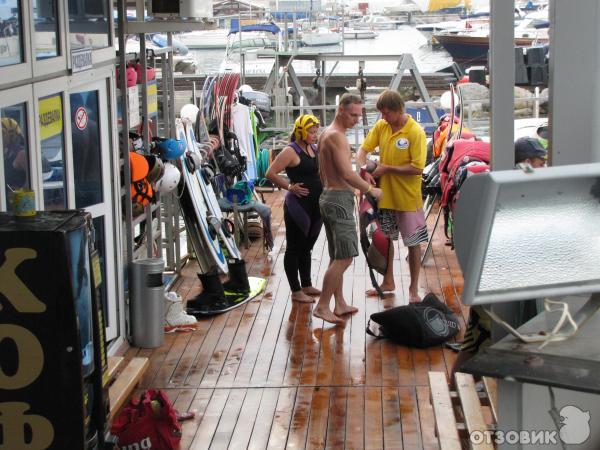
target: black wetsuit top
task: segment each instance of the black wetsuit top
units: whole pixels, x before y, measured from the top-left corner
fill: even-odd
[[[303,186],[309,190],[309,195],[305,197],[296,197],[305,210],[312,210],[315,204],[318,205],[318,200],[322,190],[322,185],[318,168],[318,154],[314,145],[312,147],[315,157],[310,157],[297,143],[293,142],[289,145],[296,151],[300,159],[300,163],[296,166],[286,168],[286,172],[292,184],[297,183],[303,183]],[[304,207],[309,205],[309,208]]]

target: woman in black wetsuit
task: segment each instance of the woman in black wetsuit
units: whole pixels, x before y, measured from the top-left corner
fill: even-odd
[[[314,302],[313,295],[319,295],[320,291],[312,286],[310,275],[311,271],[311,251],[320,233],[322,222],[318,202],[322,189],[318,168],[318,153],[316,145],[319,122],[315,116],[306,114],[297,118],[294,124],[290,145],[285,147],[275,159],[265,175],[273,184],[288,191],[285,198],[284,211],[287,244],[284,259],[284,267],[292,293],[292,300],[302,302]],[[289,179],[289,184],[279,173],[285,169]],[[300,283],[297,279],[300,274]]]

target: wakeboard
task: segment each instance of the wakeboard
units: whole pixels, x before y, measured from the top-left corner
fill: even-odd
[[[212,315],[222,313],[240,306],[248,302],[260,294],[265,289],[267,282],[267,280],[263,278],[253,277],[248,277],[248,281],[250,286],[250,291],[242,293],[240,292],[228,292],[226,289],[224,298],[215,299],[211,301],[204,302],[199,306],[193,308],[187,307],[186,310],[188,314],[197,315]]]
[[[214,216],[205,201],[199,178],[188,167],[185,160],[188,149],[186,132],[181,120],[176,120],[176,127],[177,139],[185,143],[186,150],[180,159],[180,167],[185,185],[180,202],[193,247],[199,259],[205,258],[207,265],[215,266],[224,273],[228,273],[228,267],[226,258],[220,246],[219,239],[220,218]]]
[[[223,215],[208,174],[204,167],[200,167],[193,171],[203,195],[204,201],[212,217],[216,217],[221,222]],[[218,231],[219,239],[225,248],[228,258],[241,259],[241,254],[237,246],[233,235],[226,230],[224,226],[219,226]],[[203,158],[198,148],[192,124],[189,120],[181,120],[185,131],[187,148],[189,152],[197,154],[199,158]]]

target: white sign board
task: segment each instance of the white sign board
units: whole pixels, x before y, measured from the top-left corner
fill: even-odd
[[[92,48],[82,48],[84,49],[72,50],[71,53],[71,72],[76,73],[91,69],[93,67]]]

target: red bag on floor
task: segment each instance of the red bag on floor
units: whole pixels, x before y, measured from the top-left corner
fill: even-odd
[[[177,420],[176,412],[164,391],[151,389],[143,392],[138,399],[132,398],[112,424],[111,433],[118,438],[117,448],[122,449],[133,448],[128,446],[138,444],[134,448],[165,450],[178,450],[181,437],[181,427]]]

